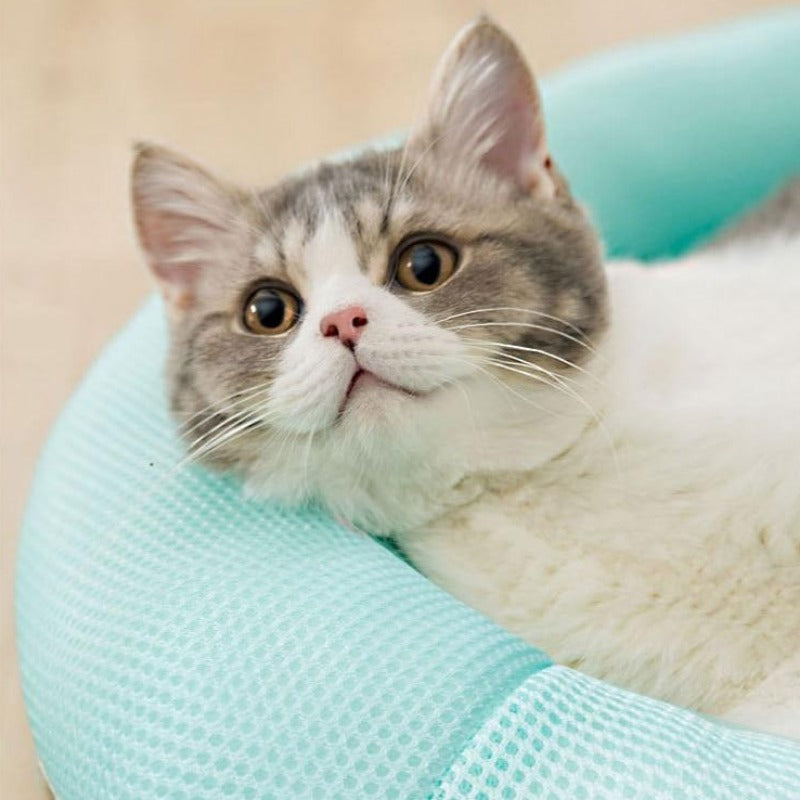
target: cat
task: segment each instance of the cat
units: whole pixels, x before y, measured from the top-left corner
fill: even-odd
[[[459,33],[437,68],[426,113],[401,148],[371,151],[308,169],[264,190],[247,191],[227,185],[185,158],[155,145],[139,145],[131,178],[135,223],[143,252],[165,296],[172,334],[168,370],[172,405],[194,458],[240,475],[251,493],[286,504],[321,502],[336,518],[373,535],[392,538],[418,569],[449,592],[565,664],[633,690],[766,731],[800,738],[800,184],[796,184],[710,245],[664,265],[605,263],[600,241],[549,152],[538,87],[519,49],[501,28],[484,16]]]

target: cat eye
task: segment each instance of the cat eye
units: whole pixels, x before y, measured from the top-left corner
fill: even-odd
[[[437,288],[446,282],[454,274],[458,260],[457,251],[452,246],[436,239],[417,238],[400,246],[396,251],[393,261],[395,280],[406,289],[416,292],[427,292]]]
[[[243,322],[246,328],[251,332],[258,335],[277,335],[285,333],[293,327],[299,319],[302,309],[301,301],[295,294],[283,288],[265,286],[257,289],[250,295],[245,305],[243,315]]]

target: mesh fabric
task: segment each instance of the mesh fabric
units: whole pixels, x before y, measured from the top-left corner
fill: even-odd
[[[114,343],[80,389],[52,437],[39,471],[18,570],[19,641],[28,707],[38,751],[61,800],[116,800],[292,797],[425,797],[452,758],[497,702],[529,674],[547,663],[543,656],[456,603],[373,540],[340,528],[312,509],[294,513],[246,501],[236,483],[199,469],[172,470],[182,456],[165,409],[159,368],[166,340],[161,302],[153,300]]]
[[[721,725],[684,710],[615,688],[563,667],[553,666],[532,676],[498,708],[446,773],[434,800],[535,800],[740,800],[796,800],[800,795],[800,746],[776,738]]]

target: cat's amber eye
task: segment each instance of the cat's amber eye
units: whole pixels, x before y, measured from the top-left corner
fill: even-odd
[[[446,282],[454,273],[458,262],[457,252],[452,246],[436,239],[417,238],[400,246],[397,250],[394,259],[394,277],[398,284],[411,291],[418,292],[426,292],[437,288]]]
[[[290,291],[282,288],[265,286],[257,289],[248,298],[244,308],[243,317],[243,323],[250,332],[260,335],[278,335],[287,332],[298,322],[302,309],[302,305],[300,299]]]

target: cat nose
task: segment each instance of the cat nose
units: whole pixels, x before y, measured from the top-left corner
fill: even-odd
[[[361,305],[353,305],[346,308],[324,316],[320,323],[320,331],[324,337],[337,336],[341,342],[352,350],[360,337],[363,328],[368,322],[367,313]]]

